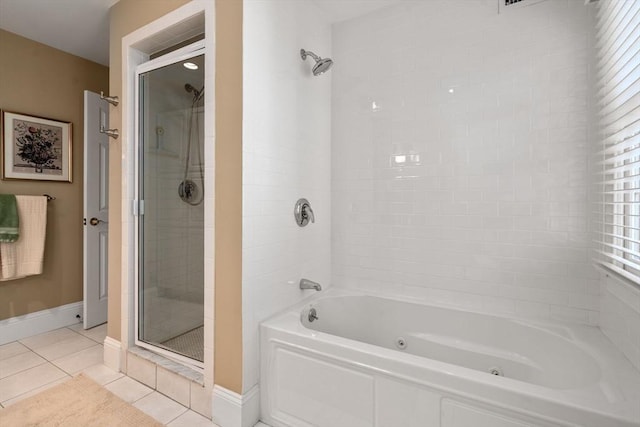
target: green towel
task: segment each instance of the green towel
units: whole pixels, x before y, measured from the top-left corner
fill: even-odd
[[[19,219],[15,195],[4,194],[0,194],[0,242],[8,243],[17,241],[19,237]]]

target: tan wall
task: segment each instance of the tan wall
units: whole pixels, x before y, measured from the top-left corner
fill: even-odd
[[[216,106],[216,179],[216,260],[215,355],[215,382],[238,393],[242,393],[242,313],[241,294],[242,194],[242,0],[216,0]],[[110,94],[119,95],[122,90],[121,40],[125,35],[186,3],[186,0],[121,0],[111,10],[110,67]],[[119,340],[121,335],[121,198],[121,147],[117,142],[111,145],[110,160],[110,187],[109,312],[108,336]],[[111,108],[110,126],[122,130],[121,108]]]
[[[242,212],[242,66],[242,45],[243,5],[242,0],[216,0],[216,209],[216,222],[215,226],[216,242],[215,329],[215,371],[214,375],[215,383],[238,393],[242,393]]]
[[[5,31],[0,29],[0,108],[4,110],[65,121],[73,122],[72,165],[73,183],[38,181],[0,181],[0,193],[27,194],[40,195],[46,193],[58,198],[48,205],[47,230],[43,274],[13,281],[0,282],[0,320],[82,300],[83,165],[83,90],[108,92],[108,68],[98,64]]]

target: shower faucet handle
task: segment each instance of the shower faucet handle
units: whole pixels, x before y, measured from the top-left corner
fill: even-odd
[[[313,223],[315,223],[315,217],[312,208],[308,204],[302,206],[302,216],[303,220],[305,219],[309,220]]]
[[[296,203],[294,210],[294,216],[299,227],[305,227],[309,222],[315,223],[315,216],[311,207],[307,199],[301,198]]]

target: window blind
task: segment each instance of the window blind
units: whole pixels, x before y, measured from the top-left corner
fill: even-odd
[[[601,134],[599,140],[597,167],[599,174],[598,186],[599,194],[596,200],[597,233],[596,238],[596,262],[640,285],[640,1],[616,0],[598,1],[599,7],[597,18],[596,45],[598,60],[598,103]]]

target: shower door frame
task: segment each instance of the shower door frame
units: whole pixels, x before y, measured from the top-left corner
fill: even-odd
[[[144,147],[142,132],[140,112],[142,107],[141,102],[145,102],[140,95],[140,75],[167,66],[172,65],[202,55],[206,56],[205,40],[204,39],[138,65],[135,70],[135,160],[135,195],[137,215],[134,227],[134,256],[135,260],[134,305],[135,318],[134,322],[134,333],[135,345],[149,350],[165,357],[170,358],[196,368],[204,369],[205,363],[141,340],[139,336],[140,298],[139,294],[143,276],[143,269],[141,265],[141,255],[145,252],[141,247],[141,222],[144,216],[144,201],[141,197],[141,170]],[[203,324],[205,323],[204,312],[205,301],[203,301]],[[206,101],[202,107],[206,115]],[[202,284],[204,290],[206,276]],[[206,175],[206,162],[203,169]],[[205,67],[205,85],[207,80]]]

